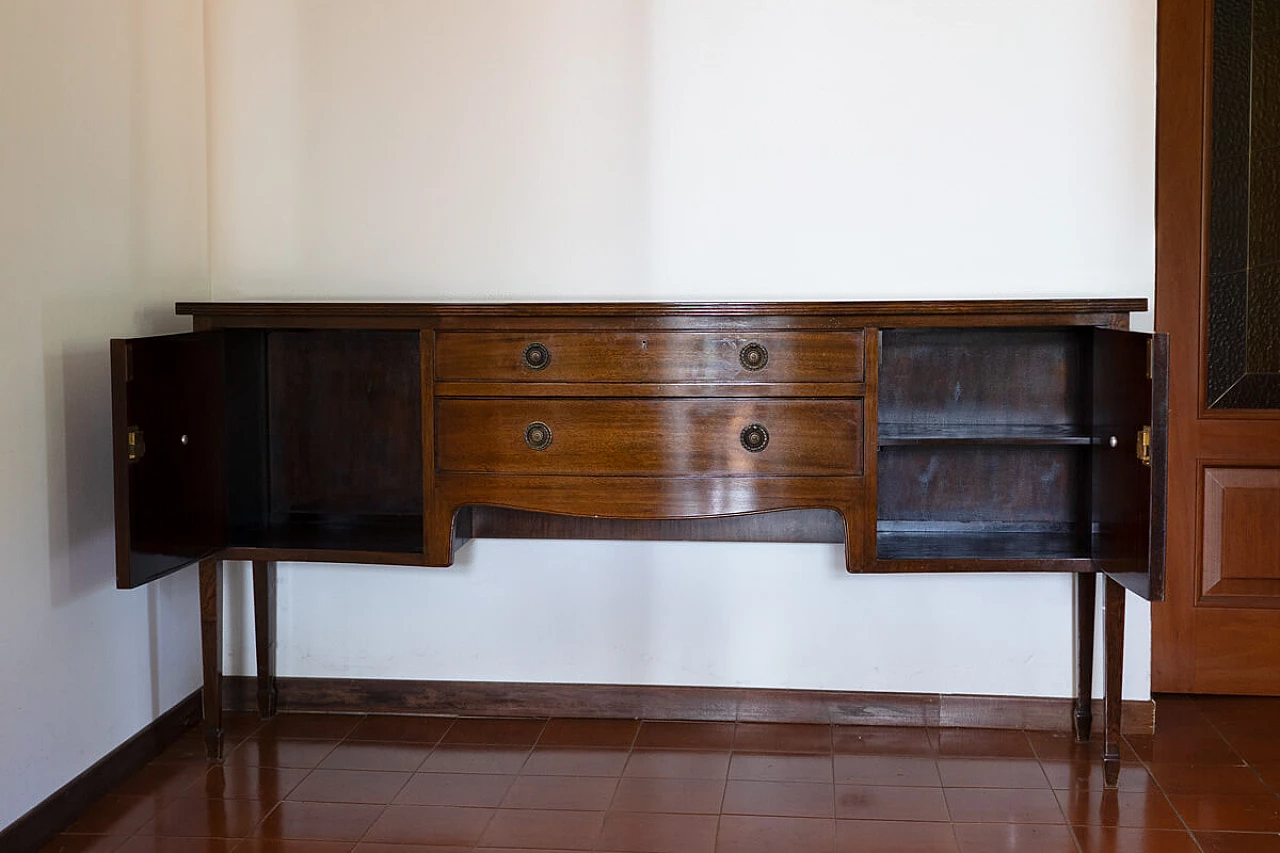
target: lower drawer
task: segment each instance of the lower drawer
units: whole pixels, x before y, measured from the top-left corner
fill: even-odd
[[[668,476],[745,475],[835,476],[856,475],[862,472],[863,405],[861,399],[646,399],[440,399],[436,407],[436,457],[438,470],[486,473],[606,476]]]

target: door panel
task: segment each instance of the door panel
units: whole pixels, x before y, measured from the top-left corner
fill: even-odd
[[[209,555],[223,545],[225,524],[224,476],[226,455],[224,342],[221,333],[214,332],[111,341],[113,416],[113,448],[116,500],[117,586],[132,589]]]
[[[1158,601],[1164,596],[1165,489],[1167,432],[1167,336],[1095,328],[1092,356],[1092,554],[1096,566],[1144,599]]]
[[[1280,468],[1204,466],[1203,471],[1203,532],[1202,563],[1197,604],[1280,608],[1280,497]]]

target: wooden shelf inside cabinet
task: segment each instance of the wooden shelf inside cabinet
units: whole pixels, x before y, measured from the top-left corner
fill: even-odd
[[[1073,531],[894,531],[879,529],[877,533],[877,558],[883,560],[1080,560],[1088,562],[1090,556],[1088,543],[1082,543]]]
[[[295,516],[269,524],[233,527],[228,534],[229,547],[238,548],[345,552],[352,551],[385,553],[389,555],[423,555],[423,516],[365,516],[344,518],[324,517],[307,518]]]
[[[900,446],[995,445],[1016,446],[1055,446],[1088,445],[1093,441],[1088,430],[1077,425],[1005,424],[922,424],[881,422],[878,428],[878,444],[881,448]]]

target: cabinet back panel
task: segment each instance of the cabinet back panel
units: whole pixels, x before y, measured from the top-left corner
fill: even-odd
[[[1080,518],[1081,504],[1080,482],[1087,482],[1088,448],[1041,446],[1029,447],[977,446],[969,447],[902,447],[880,451],[878,481],[880,521],[959,522],[970,524],[994,524],[1016,522],[1051,524],[1073,524]]]
[[[371,515],[421,515],[423,509],[421,403],[422,396],[419,339],[417,331],[356,330],[276,330],[268,333],[266,346],[269,441],[268,477],[272,517],[300,513],[350,516]]]
[[[883,332],[880,360],[879,419],[882,423],[921,424],[1013,424],[1066,425],[1087,422],[1087,374],[1086,341],[1079,329],[1028,329],[958,328],[950,329],[890,329]]]

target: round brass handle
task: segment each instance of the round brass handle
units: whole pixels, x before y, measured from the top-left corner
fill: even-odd
[[[745,369],[752,371],[762,370],[767,364],[769,356],[766,347],[756,342],[750,342],[740,350],[739,356],[740,362]]]
[[[761,452],[768,446],[769,436],[767,429],[761,424],[751,424],[743,429],[740,435],[742,446],[749,452]]]
[[[530,344],[523,350],[523,362],[525,367],[532,370],[543,370],[550,364],[551,356],[549,349],[542,343],[535,342]]]
[[[529,424],[524,431],[525,440],[530,448],[540,451],[547,449],[552,444],[552,432],[549,426],[542,422],[536,421]]]

